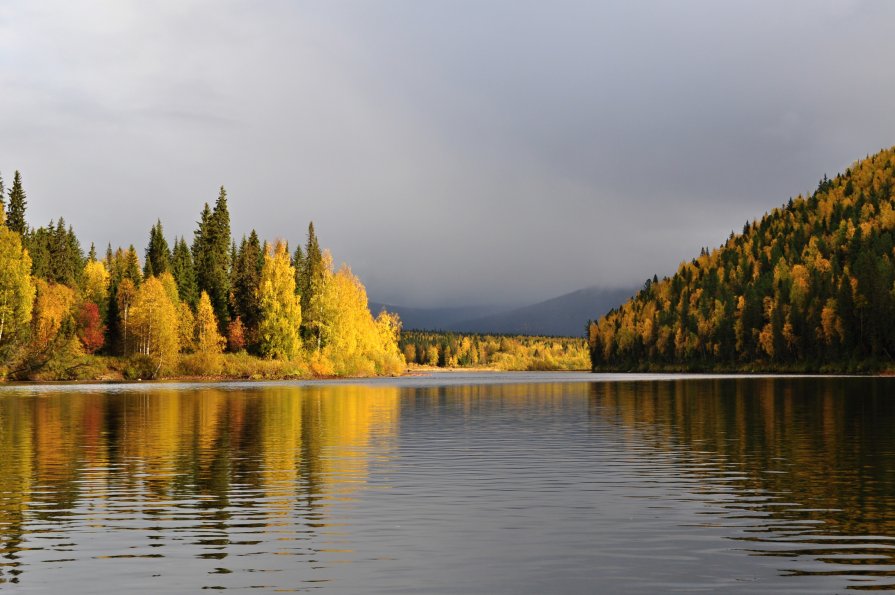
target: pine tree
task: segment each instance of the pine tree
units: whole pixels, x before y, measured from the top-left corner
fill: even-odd
[[[23,235],[27,232],[27,224],[25,218],[26,204],[27,206],[26,195],[22,183],[20,171],[16,170],[14,176],[13,184],[9,191],[9,201],[6,214],[6,224],[9,229]]]
[[[157,276],[170,270],[171,253],[163,232],[161,221],[157,219],[157,223],[151,228],[149,242],[145,253],[144,276],[148,277],[153,275]]]

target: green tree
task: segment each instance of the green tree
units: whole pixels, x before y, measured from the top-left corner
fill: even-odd
[[[310,343],[319,349],[321,341],[320,327],[323,316],[320,297],[326,280],[327,267],[315,231],[313,221],[309,225],[304,257],[301,261],[303,268],[301,273],[298,277],[300,282],[298,290],[300,294],[304,323],[305,335]]]
[[[200,291],[206,291],[209,295],[222,332],[229,321],[230,263],[231,233],[226,191],[222,185],[213,211],[206,202],[193,243],[193,259],[196,272],[197,284]]]
[[[257,342],[258,328],[261,314],[258,290],[264,261],[264,256],[256,231],[252,230],[248,238],[243,237],[233,267],[234,272],[233,281],[233,313],[240,318],[245,338],[249,344],[254,346]]]
[[[20,172],[17,169],[14,174],[13,184],[9,191],[9,201],[7,206],[6,219],[6,226],[11,230],[23,235],[27,232],[27,224],[25,218],[26,207],[27,203]]]
[[[170,270],[170,265],[171,255],[168,244],[164,236],[161,220],[157,220],[157,223],[151,228],[150,233],[149,242],[145,253],[144,276],[159,275]]]
[[[184,238],[180,238],[175,240],[173,253],[171,259],[171,272],[176,282],[180,299],[192,307],[196,306],[198,299],[198,289],[192,255],[188,246]]]

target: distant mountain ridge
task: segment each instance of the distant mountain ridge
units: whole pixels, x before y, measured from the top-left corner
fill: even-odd
[[[370,306],[374,314],[384,308],[399,315],[406,330],[435,330],[478,333],[567,336],[584,336],[587,320],[594,317],[596,312],[604,314],[623,303],[636,292],[631,289],[607,289],[596,287],[588,287],[535,304],[511,309],[502,309],[497,307],[445,308],[436,309],[410,308],[371,302]]]

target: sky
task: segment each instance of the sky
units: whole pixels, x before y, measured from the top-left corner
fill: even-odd
[[[376,301],[417,307],[531,303],[587,286],[635,287],[656,272],[660,277],[753,219],[865,156],[895,143],[894,3],[887,0],[695,1],[362,0],[292,1],[181,0],[168,2],[7,0],[0,4],[0,172],[7,183],[21,169],[32,226],[63,216],[87,247],[134,243],[142,255],[151,225],[160,218],[169,237],[192,234],[204,202],[214,202],[220,185],[227,187],[233,232],[238,237],[255,227],[263,238],[303,242],[310,219],[337,262],[348,262]]]

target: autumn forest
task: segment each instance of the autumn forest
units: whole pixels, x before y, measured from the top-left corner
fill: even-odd
[[[874,372],[890,367],[895,349],[895,147],[862,160],[831,180],[825,176],[811,196],[799,196],[755,221],[747,222],[739,235],[732,233],[724,244],[680,265],[671,277],[649,279],[633,299],[588,325],[588,338],[593,370],[821,371]]]
[[[136,379],[172,376],[223,376],[252,378],[398,374],[406,365],[398,348],[400,321],[386,311],[373,318],[368,308],[366,290],[346,264],[335,270],[329,252],[320,248],[313,224],[308,226],[307,243],[290,252],[285,242],[263,243],[254,230],[237,244],[232,240],[226,190],[222,187],[213,207],[206,203],[190,245],[182,236],[169,245],[160,221],[151,227],[143,264],[134,246],[106,248],[103,256],[91,245],[86,256],[74,231],[60,218],[42,227],[29,227],[25,217],[27,202],[21,174],[17,171],[8,192],[0,184],[0,378],[48,380],[67,379]]]

